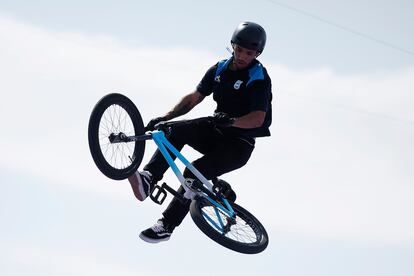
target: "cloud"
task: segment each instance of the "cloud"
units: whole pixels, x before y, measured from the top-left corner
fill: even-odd
[[[15,264],[13,270],[22,271],[29,271],[33,275],[60,275],[64,276],[68,275],[127,275],[137,275],[136,268],[128,268],[127,266],[119,264],[108,258],[101,258],[99,252],[88,250],[84,248],[83,251],[59,248],[50,248],[43,246],[40,247],[24,245],[11,248],[8,255],[3,257],[8,260],[6,267],[10,266],[11,263]],[[150,267],[141,266],[140,269],[140,274],[147,275],[160,275]]]
[[[310,101],[314,101],[341,108],[374,115],[385,118],[400,120],[410,122],[414,124],[414,112],[411,107],[414,100],[414,96],[411,90],[413,83],[412,77],[414,74],[414,67],[401,68],[400,70],[388,72],[377,72],[353,75],[337,75],[331,70],[327,68],[313,71],[299,72],[295,72],[284,66],[278,65],[271,67],[271,70],[277,77],[276,87],[278,87],[280,92],[296,96]]]
[[[414,223],[409,211],[414,207],[412,201],[414,176],[408,164],[412,164],[414,129],[413,94],[409,91],[414,85],[414,68],[408,68],[395,72],[380,72],[362,75],[338,75],[326,68],[299,73],[279,64],[268,64],[268,68],[274,83],[274,121],[271,138],[259,139],[252,159],[246,167],[227,176],[237,189],[240,201],[272,229],[325,238],[386,243],[414,243]],[[220,58],[202,50],[180,49],[135,48],[109,36],[53,32],[17,22],[11,18],[0,17],[0,74],[4,77],[0,85],[3,99],[0,103],[0,117],[3,131],[0,140],[2,147],[1,167],[20,171],[21,173],[44,179],[68,189],[76,189],[92,193],[103,193],[114,199],[132,198],[128,188],[121,190],[97,170],[91,159],[87,143],[87,127],[89,115],[95,103],[104,95],[111,92],[126,93],[138,106],[145,121],[167,111],[187,92],[192,90],[203,75],[206,69]],[[187,117],[210,114],[215,105],[210,98]],[[187,149],[186,153],[191,160],[197,154]],[[154,147],[149,146],[144,162],[148,159]],[[167,181],[173,182],[171,174],[167,174]]]

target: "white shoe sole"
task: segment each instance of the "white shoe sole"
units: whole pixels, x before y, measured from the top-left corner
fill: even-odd
[[[166,241],[170,239],[170,235],[167,236],[163,238],[159,239],[152,239],[147,237],[141,233],[139,236],[142,240],[149,243],[154,243],[152,244],[158,243],[164,241]]]
[[[148,197],[148,194],[146,194],[144,189],[144,185],[145,185],[149,186],[142,180],[142,178],[137,171],[134,175],[130,176],[132,177],[132,180],[136,187],[138,188],[136,193],[135,194],[138,200],[143,201]]]

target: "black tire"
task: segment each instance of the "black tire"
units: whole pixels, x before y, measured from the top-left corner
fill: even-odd
[[[192,201],[190,208],[191,216],[194,222],[201,231],[210,238],[225,247],[238,252],[248,254],[256,254],[261,252],[266,249],[269,239],[266,231],[262,224],[249,212],[237,204],[230,202],[230,203],[236,214],[236,224],[232,225],[227,233],[225,235],[204,217],[203,212],[209,215],[213,220],[218,221],[213,205],[206,198],[199,198]],[[223,221],[226,222],[228,217],[225,213],[219,210],[220,215]]]
[[[145,133],[142,118],[137,108],[131,100],[122,94],[113,93],[105,96],[95,105],[90,117],[88,129],[88,138],[90,150],[94,161],[101,172],[108,177],[115,180],[120,180],[125,179],[134,173],[138,168],[142,161],[145,149],[145,141],[141,141],[125,143],[110,143],[108,138],[111,133],[117,134],[122,132],[129,136],[137,136]]]

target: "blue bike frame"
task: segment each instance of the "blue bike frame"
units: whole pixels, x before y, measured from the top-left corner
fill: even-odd
[[[186,192],[190,189],[184,184],[185,180],[183,175],[174,161],[168,150],[178,158],[199,180],[203,183],[206,188],[212,192],[213,186],[188,160],[169,142],[165,136],[164,132],[160,130],[156,130],[151,132],[152,139],[156,144],[162,154],[178,179]],[[202,195],[213,205],[220,225],[217,224],[210,216],[203,212],[204,217],[218,229],[221,230],[224,228],[224,224],[219,213],[218,209],[219,209],[226,213],[230,217],[234,217],[234,211],[226,198],[221,198],[225,206],[224,206],[213,199],[209,196],[203,193]]]

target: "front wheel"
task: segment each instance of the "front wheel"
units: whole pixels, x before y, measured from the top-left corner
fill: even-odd
[[[204,198],[199,198],[192,201],[190,208],[191,216],[194,222],[203,233],[221,245],[237,252],[248,254],[256,254],[262,252],[267,247],[269,239],[266,231],[262,224],[250,213],[240,206],[234,203],[230,203],[235,213],[235,217],[231,218],[226,213],[214,206],[211,202]]]
[[[108,177],[115,180],[121,180],[126,178],[133,174],[138,168],[143,158],[145,147],[145,141],[112,143],[110,138],[114,135],[124,134],[128,136],[136,136],[144,134],[144,127],[141,115],[132,101],[124,95],[116,93],[105,95],[95,106],[90,117],[88,129],[88,138],[90,150],[94,161],[100,171]]]

